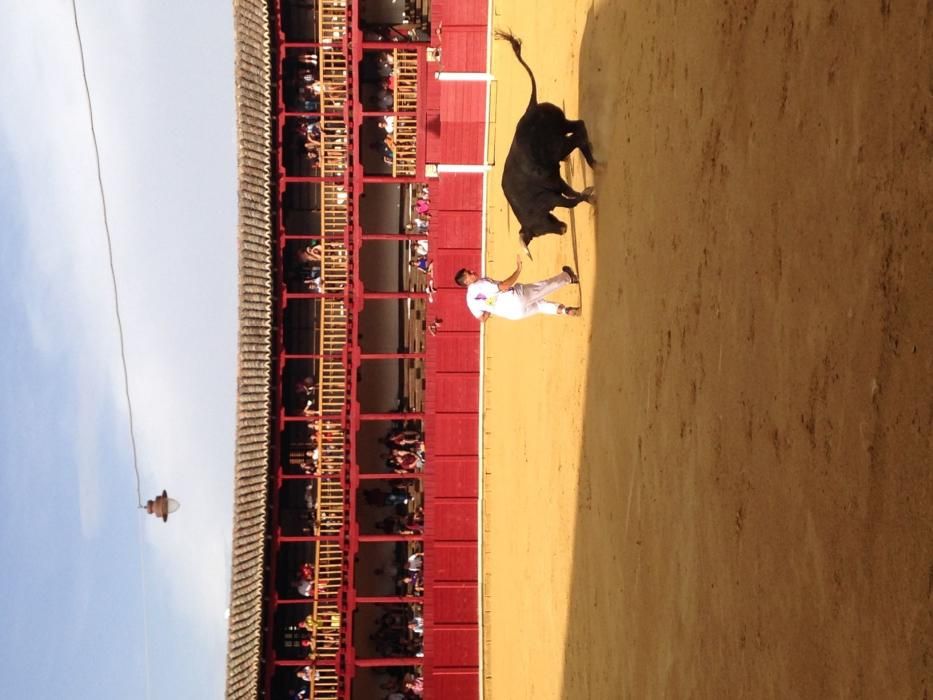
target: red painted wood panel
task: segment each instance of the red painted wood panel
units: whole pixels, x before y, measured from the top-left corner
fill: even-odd
[[[477,628],[457,628],[435,627],[433,631],[434,644],[433,663],[435,668],[446,667],[460,668],[478,666],[479,660],[479,633]],[[439,695],[438,698],[458,697]]]
[[[444,30],[444,45],[442,53],[442,70],[453,72],[485,72],[487,67],[486,49],[487,45],[485,26],[473,27],[460,27],[445,25]]]
[[[486,2],[472,2],[460,0],[449,0],[443,3],[442,14],[445,35],[451,25],[483,25],[484,30],[488,17],[488,6]],[[437,8],[436,3],[432,9]]]
[[[464,700],[470,698],[478,698],[480,694],[480,680],[477,671],[437,671],[432,674],[430,681],[426,681],[426,686],[425,698],[432,698],[436,700]]]
[[[466,173],[445,173],[439,178],[438,201],[433,205],[439,210],[458,210],[481,211],[483,203],[483,178],[482,174]],[[477,233],[477,247],[480,247],[482,232]],[[432,188],[432,200],[435,197]]]
[[[439,497],[476,497],[478,493],[478,459],[474,457],[431,457],[435,470],[435,477],[432,486],[432,495]]]
[[[437,227],[439,245],[443,247],[456,248],[480,247],[482,240],[482,211],[439,211],[435,219]]]
[[[435,624],[476,624],[478,620],[478,588],[476,584],[435,584],[433,588],[435,605]]]
[[[459,289],[464,296],[466,291],[455,282],[456,273],[462,268],[473,270],[478,273],[482,271],[482,257],[479,249],[465,251],[461,250],[450,250],[438,249],[430,256],[434,264],[433,268],[436,288],[442,288]]]
[[[445,122],[442,127],[446,136],[441,141],[442,145],[440,162],[456,164],[485,164],[485,125],[480,122]]]
[[[430,111],[440,111],[441,87],[441,81],[434,78],[434,74],[438,69],[438,64],[434,63],[430,63],[425,65],[428,75],[425,81],[426,89],[425,87],[426,108]]]
[[[479,322],[469,311],[466,304],[465,290],[458,287],[448,289],[442,288],[435,294],[434,313],[443,320],[439,333],[454,331],[474,331],[478,334],[472,342],[479,343]]]
[[[438,26],[442,26],[448,11],[448,4],[447,0],[432,0],[430,6],[430,12],[432,23]],[[459,0],[453,0],[455,3]]]
[[[478,557],[477,548],[474,544],[456,545],[448,545],[438,543],[433,550],[432,565],[433,577],[436,582],[454,581],[475,582],[478,576]]]
[[[434,514],[435,522],[433,530],[435,539],[440,540],[475,542],[478,536],[478,524],[477,501],[473,499],[462,501],[453,501],[436,499],[437,508]]]
[[[453,374],[445,373],[437,373],[434,378],[437,387],[436,402],[437,409],[443,411],[469,412],[479,411],[478,375],[474,373]]]
[[[479,415],[436,413],[437,440],[433,447],[433,453],[438,456],[472,456],[478,454],[479,426]]]
[[[440,700],[475,700],[481,693],[478,572],[479,492],[478,432],[479,428],[479,325],[466,308],[464,290],[454,285],[453,274],[462,267],[482,269],[482,238],[483,176],[478,174],[443,174],[431,184],[433,214],[431,255],[438,292],[428,311],[430,319],[444,319],[437,335],[427,338],[425,406],[429,414],[424,424],[430,436],[429,459],[425,474],[426,513],[425,552],[431,563],[426,572],[425,611],[425,698]],[[426,111],[426,125],[422,141],[427,163],[484,163],[486,154],[485,133],[486,83],[437,82],[431,75],[434,71],[486,71],[486,23],[489,5],[483,0],[435,0],[432,4],[432,22],[444,30],[436,37],[441,46],[441,64],[428,64],[423,98]]]
[[[488,85],[484,82],[443,81],[441,89],[441,110],[445,125],[450,121],[484,123],[486,116],[485,98]]]
[[[436,351],[436,362],[435,371],[479,372],[480,362],[479,343],[471,338],[467,343],[457,336],[440,333],[433,338]]]
[[[426,127],[424,140],[425,148],[425,160],[429,163],[440,163],[442,158],[441,117],[439,111],[429,111],[426,115]]]

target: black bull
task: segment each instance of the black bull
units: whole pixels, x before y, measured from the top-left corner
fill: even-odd
[[[535,237],[549,233],[564,234],[567,226],[550,213],[555,206],[574,208],[582,201],[594,202],[594,191],[589,187],[581,193],[574,190],[560,175],[560,164],[575,148],[579,148],[591,169],[596,164],[584,122],[568,120],[561,109],[554,104],[537,102],[535,77],[521,55],[521,41],[510,33],[499,31],[497,37],[509,41],[518,59],[531,78],[531,97],[524,114],[518,123],[504,167],[502,186],[507,200],[520,224],[520,238],[527,253],[529,244]]]

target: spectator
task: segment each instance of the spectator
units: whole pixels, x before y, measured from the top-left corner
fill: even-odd
[[[388,135],[392,135],[395,130],[395,116],[386,116],[378,121],[377,125]]]

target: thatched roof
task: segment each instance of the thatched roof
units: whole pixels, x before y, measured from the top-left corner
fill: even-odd
[[[262,611],[264,545],[269,464],[271,330],[272,310],[270,176],[270,44],[267,0],[234,0],[236,47],[235,72],[238,137],[239,217],[238,228],[239,262],[239,311],[238,386],[234,523],[226,690],[225,699],[256,698],[259,682]]]

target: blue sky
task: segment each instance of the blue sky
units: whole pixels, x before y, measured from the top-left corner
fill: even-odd
[[[182,501],[182,509],[165,525],[138,511],[102,218],[70,2],[47,0],[36,3],[4,3],[0,40],[0,245],[0,387],[0,440],[3,456],[0,483],[0,664],[4,698],[147,698],[146,649],[152,697],[223,697],[234,448],[236,328],[236,174],[232,11],[230,2],[78,2],[107,197],[124,322],[144,500],[165,488]]]

